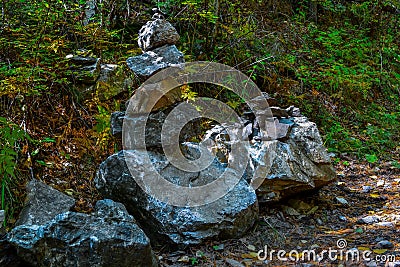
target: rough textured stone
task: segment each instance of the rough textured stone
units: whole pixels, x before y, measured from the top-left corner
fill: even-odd
[[[143,124],[147,118],[145,134],[145,139],[146,147],[151,148],[161,148],[162,146],[161,131],[168,114],[169,110],[164,111],[155,111],[147,115],[143,114],[137,114],[133,116],[127,117],[125,112],[113,112],[111,115],[111,132],[113,136],[122,137],[123,124],[125,120],[127,129],[130,129],[125,136],[125,142],[131,144],[131,147],[140,148],[145,148],[140,145],[141,135],[135,131],[138,128],[134,125]],[[179,136],[180,143],[187,141],[201,133],[200,123],[196,120],[192,120],[181,129],[177,128],[175,130],[176,125],[169,125],[174,129],[166,130],[168,132],[176,131]],[[167,144],[165,140],[163,144]]]
[[[5,219],[5,212],[4,210],[0,210],[0,235],[2,234],[4,230],[3,227],[3,223]]]
[[[131,129],[126,134],[124,144],[129,143],[133,147],[140,148],[144,148],[139,141],[143,139],[142,133],[137,132],[138,129],[137,124],[143,125],[146,121],[145,139],[146,147],[161,147],[161,132],[163,123],[166,119],[166,115],[163,111],[158,111],[147,115],[139,114],[136,116],[125,117],[127,116],[122,117],[127,129]],[[115,132],[117,130],[112,130]],[[119,127],[116,128],[119,129]]]
[[[177,49],[175,45],[165,45],[150,51],[148,51],[139,56],[131,57],[127,59],[127,64],[130,69],[141,79],[145,79],[149,77],[153,74],[160,70],[168,67],[177,66],[180,64],[184,63],[184,58],[182,53]]]
[[[178,102],[182,100],[181,95],[181,89],[177,86],[179,86],[175,80],[166,78],[158,83],[154,83],[142,85],[139,89],[135,91],[135,95],[130,99],[128,103],[127,108],[129,107],[129,113],[132,114],[141,113],[141,114],[168,108]],[[168,90],[168,88],[173,88],[175,89]],[[154,103],[154,105],[150,105],[149,103]]]
[[[121,67],[115,64],[102,64],[100,72],[99,77],[96,84],[96,90],[97,94],[101,100],[107,100],[123,92],[127,92],[129,88],[133,86],[134,83],[132,79],[126,76]]]
[[[30,181],[27,185],[27,197],[23,209],[17,222],[16,221],[16,225],[33,225],[31,224],[41,225],[46,223],[52,219],[58,214],[68,211],[75,205],[75,200],[72,198],[47,185],[40,181],[35,179]]]
[[[111,133],[113,136],[120,137],[122,136],[123,120],[125,116],[125,112],[119,111],[118,112],[114,112],[111,114],[110,125]]]
[[[27,267],[31,266],[18,257],[16,249],[5,239],[3,239],[0,234],[0,266],[11,267]]]
[[[251,160],[247,168],[248,181],[255,187],[258,187],[257,193],[260,201],[276,201],[288,196],[304,191],[309,190],[316,189],[332,182],[336,176],[330,161],[330,158],[323,144],[315,123],[311,122],[305,117],[287,117],[274,120],[276,131],[272,134],[273,140],[269,141],[262,141],[257,137],[260,132],[257,123],[251,122],[246,125],[250,127],[243,128],[243,135],[247,135],[250,139],[257,140],[249,147],[249,156]],[[230,152],[229,137],[224,127],[217,125],[206,133],[203,143],[212,140],[213,146],[208,146],[209,150],[222,162],[226,162]],[[264,168],[264,177],[260,177],[256,172],[259,167]],[[243,119],[257,120],[248,115]],[[258,181],[264,180],[262,184]]]
[[[123,205],[109,200],[102,200],[97,202],[94,214],[87,214],[68,212],[57,215],[52,221],[45,225],[21,225],[16,227],[8,234],[7,239],[17,250],[18,256],[27,262],[35,266],[158,266],[148,239],[141,229],[137,226],[132,216],[128,214]]]
[[[257,195],[260,197],[260,201],[264,201],[279,200],[283,198],[300,192],[319,188],[330,183],[335,180],[336,175],[327,152],[323,144],[315,123],[309,121],[304,117],[297,117],[293,118],[294,124],[286,141],[278,141],[275,152],[276,156],[264,181],[257,191]],[[262,145],[249,154],[252,158],[267,156],[270,151]],[[254,164],[254,168],[248,172],[251,176],[259,163],[253,160]]]
[[[258,215],[258,202],[254,191],[243,178],[236,184],[234,188],[223,197],[211,203],[196,207],[177,207],[157,200],[143,191],[134,180],[126,164],[123,151],[111,156],[101,164],[95,180],[95,185],[104,196],[112,198],[125,204],[127,208],[135,217],[149,236],[160,243],[168,243],[178,245],[198,244],[208,239],[240,237],[252,226]],[[206,184],[219,176],[225,170],[218,161],[214,160],[209,168],[198,173],[183,172],[169,163],[165,156],[156,152],[136,151],[129,151],[134,159],[138,166],[133,175],[152,175],[147,166],[140,165],[140,159],[145,155],[142,153],[148,153],[155,167],[162,176],[171,182],[184,186],[197,186]],[[128,161],[132,163],[131,156]]]
[[[180,37],[176,30],[170,23],[163,19],[157,19],[152,21],[148,21],[139,31],[138,44],[140,48],[144,51],[148,51],[165,45],[173,45],[178,42]]]
[[[70,55],[66,57],[71,61],[72,65],[71,68],[73,72],[74,78],[75,80],[80,82],[84,84],[94,84],[97,80],[100,74],[101,69],[100,58],[90,56],[80,55]],[[85,51],[81,53],[86,53]]]

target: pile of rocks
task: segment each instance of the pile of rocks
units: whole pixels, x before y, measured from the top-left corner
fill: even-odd
[[[156,19],[146,23],[139,31],[138,44],[143,51],[142,55],[131,57],[127,59],[127,65],[136,75],[142,79],[146,79],[158,71],[165,68],[178,65],[184,63],[184,58],[183,53],[176,48],[175,44],[179,41],[180,37],[175,28],[170,23],[163,19]]]
[[[133,217],[128,213],[123,205],[108,199],[97,201],[93,214],[86,214],[68,211],[75,205],[75,200],[68,196],[37,180],[32,180],[27,186],[28,195],[24,208],[16,225],[4,238],[0,239],[0,266],[142,266],[157,266],[157,260],[151,248],[150,241],[137,224]]]
[[[145,110],[146,103],[159,94],[156,84],[146,83],[142,90],[137,90],[135,97],[129,104],[129,117],[122,111],[114,113],[111,118],[111,130],[114,135],[121,136],[124,122],[126,127],[135,131],[135,125],[143,123],[147,120],[145,135],[146,146],[129,151],[122,151],[109,157],[101,164],[95,180],[96,187],[104,196],[125,204],[129,212],[133,214],[150,238],[155,242],[168,243],[176,245],[200,243],[209,238],[232,238],[240,236],[253,225],[258,213],[258,201],[276,201],[296,193],[318,188],[329,183],[335,179],[335,173],[330,163],[330,159],[324,147],[316,125],[303,116],[298,108],[290,107],[286,109],[271,107],[275,130],[271,140],[267,141],[262,140],[259,124],[255,115],[250,111],[245,112],[241,118],[244,128],[238,130],[248,137],[251,142],[249,149],[249,161],[241,163],[246,170],[238,183],[223,197],[213,202],[197,207],[178,207],[158,200],[145,192],[137,182],[138,177],[156,177],[153,168],[166,180],[177,185],[191,188],[208,184],[225,172],[235,176],[235,170],[227,168],[228,155],[230,150],[225,126],[217,125],[208,132],[200,143],[181,143],[181,149],[186,158],[193,158],[192,155],[200,153],[202,147],[207,147],[216,157],[206,169],[198,172],[187,172],[175,167],[163,153],[161,133],[166,118],[180,100],[179,92],[169,91],[167,97],[150,110]],[[141,77],[148,77],[163,68],[174,64],[165,63],[163,56],[159,54],[150,60],[147,60],[157,48],[176,49],[174,44],[178,39],[178,35],[169,23],[162,19],[157,19],[147,23],[140,31],[138,42],[145,54],[128,59],[128,66]],[[201,131],[199,124],[191,122],[180,132],[180,136],[198,135]],[[256,170],[261,167],[269,170],[264,177],[259,177]],[[142,159],[148,156],[152,164],[146,165]],[[182,63],[180,54],[173,63]],[[128,138],[135,141],[135,136],[128,135]],[[186,114],[173,114],[177,118]],[[133,170],[126,163],[136,166]],[[146,69],[152,72],[139,73]],[[209,143],[215,144],[210,148]]]
[[[180,90],[171,90],[150,110],[143,110],[146,102],[158,94],[157,85],[149,84],[137,93],[137,97],[129,105],[133,107],[128,117],[123,110],[113,113],[111,119],[111,130],[114,135],[121,136],[124,122],[135,132],[135,124],[147,122],[145,132],[146,145],[114,154],[101,163],[94,181],[96,187],[106,199],[97,202],[95,210],[91,215],[69,211],[76,201],[69,197],[36,180],[28,184],[28,199],[15,228],[0,240],[0,265],[23,266],[27,264],[37,266],[158,266],[149,242],[177,246],[198,244],[210,239],[227,239],[240,237],[250,229],[258,217],[259,202],[277,201],[293,194],[318,188],[332,182],[336,177],[316,126],[300,113],[299,108],[291,107],[286,109],[271,107],[273,125],[275,130],[267,141],[262,137],[258,119],[249,109],[240,118],[242,125],[235,131],[250,141],[245,162],[240,162],[236,169],[227,164],[231,147],[231,141],[226,129],[232,125],[216,125],[208,131],[199,143],[180,142],[181,151],[186,159],[194,161],[208,148],[211,160],[207,167],[196,171],[185,171],[173,164],[163,152],[161,132],[169,113],[182,118],[185,114],[173,113],[175,105],[181,101]],[[184,62],[183,55],[175,46],[180,37],[173,26],[162,18],[154,18],[140,30],[138,43],[144,54],[126,60],[129,67],[139,78],[144,79],[167,67],[178,66]],[[189,188],[202,187],[217,181],[223,173],[229,182],[232,177],[239,177],[235,184],[218,199],[199,205],[178,206],[162,201],[147,193],[136,178],[146,177],[151,180],[158,175],[174,185]],[[70,56],[71,60],[77,65],[76,71],[82,70],[91,74],[80,76],[81,82],[91,84],[111,79],[101,74],[113,71],[114,65],[99,66],[99,59],[80,56]],[[199,125],[192,121],[180,133],[184,140],[203,131]],[[221,189],[217,186],[210,191]],[[148,162],[142,159],[149,158]]]
[[[69,62],[70,69],[72,73],[71,78],[76,88],[82,97],[86,98],[91,97],[94,93],[98,96],[100,100],[107,100],[123,92],[125,92],[134,85],[134,79],[126,75],[125,74],[122,66],[115,64],[103,64],[101,59],[92,54],[89,50],[83,49],[79,49],[73,54],[67,55],[66,58]]]

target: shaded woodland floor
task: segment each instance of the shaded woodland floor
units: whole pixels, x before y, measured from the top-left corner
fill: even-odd
[[[260,204],[260,216],[258,221],[251,231],[244,237],[240,239],[220,242],[214,241],[202,246],[194,246],[180,251],[168,252],[163,248],[156,248],[162,266],[322,266],[398,266],[400,261],[400,170],[383,165],[375,167],[348,159],[349,166],[337,166],[338,180],[333,184],[313,193],[309,193],[271,206]],[[319,256],[325,250],[336,250],[338,254],[332,254],[331,259],[326,253],[322,261],[308,261],[307,254],[302,252],[306,250],[314,250]],[[300,254],[291,254],[294,258],[298,255],[298,261],[279,261],[277,254],[278,249],[288,252],[282,257],[290,258],[290,251],[295,250]],[[263,261],[258,260],[257,251],[265,249],[266,245],[270,254],[274,250],[272,259],[268,258]],[[360,260],[351,262],[346,260],[346,253],[356,248],[359,252]],[[358,220],[372,215],[380,221],[376,224],[365,224]],[[363,251],[372,261],[368,262],[362,259]],[[388,241],[394,246],[389,249],[390,245],[384,241]],[[347,258],[351,260],[352,256],[348,254]]]

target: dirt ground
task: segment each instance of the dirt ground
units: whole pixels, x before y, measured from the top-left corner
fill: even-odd
[[[180,251],[168,251],[164,248],[155,248],[160,261],[160,266],[230,266],[234,267],[245,266],[392,266],[400,266],[400,169],[390,167],[389,162],[373,167],[367,163],[361,164],[354,160],[349,159],[343,161],[336,166],[338,181],[316,192],[312,192],[275,204],[260,204],[260,217],[249,233],[241,239],[218,242],[210,242],[201,246],[192,246]]]

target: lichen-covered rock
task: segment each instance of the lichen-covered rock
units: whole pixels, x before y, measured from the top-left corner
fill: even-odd
[[[306,117],[300,116],[300,112],[297,108],[291,107],[287,109],[275,108],[273,113],[278,117],[274,118],[275,129],[271,135],[272,140],[268,141],[262,141],[258,135],[260,131],[256,118],[247,115],[245,120],[248,127],[243,127],[243,135],[248,136],[250,140],[253,139],[252,144],[249,148],[249,158],[251,159],[246,171],[248,182],[253,185],[261,202],[276,201],[288,196],[305,191],[319,188],[334,181],[336,177],[336,175],[315,123],[309,121]],[[216,155],[221,162],[225,162],[230,152],[229,143],[229,137],[225,128],[221,125],[217,125],[206,133],[203,142],[207,142],[215,145],[207,147],[211,152]],[[258,173],[264,173],[262,178],[255,171],[261,167]],[[246,121],[248,118],[250,122]]]
[[[178,42],[180,37],[175,28],[167,21],[163,19],[156,19],[152,21],[148,21],[139,31],[138,43],[139,47],[145,52],[165,45],[173,45]]]
[[[96,82],[100,74],[101,69],[100,58],[96,58],[89,54],[86,50],[82,50],[76,55],[68,55],[66,59],[69,59],[71,63],[71,68],[75,81],[88,85],[93,84]]]
[[[334,181],[336,177],[336,175],[331,163],[330,158],[323,144],[318,130],[315,123],[311,122],[305,117],[295,117],[290,119],[292,119],[293,125],[285,141],[277,141],[274,159],[270,169],[263,182],[256,192],[260,201],[276,201],[288,196],[305,191],[319,188]],[[257,158],[270,157],[270,149],[266,148],[262,141],[255,144],[250,151],[250,155],[253,160],[253,165],[250,164],[253,168],[248,169],[248,174],[252,175],[259,163],[253,159]]]
[[[183,186],[196,186],[205,185],[220,176],[224,169],[220,163],[216,160],[205,170],[198,172],[185,172],[175,167],[160,153],[149,151],[125,151],[130,154],[129,164],[137,163],[137,167],[131,175],[127,166],[124,152],[122,151],[117,154],[112,155],[101,164],[95,180],[95,184],[99,191],[105,196],[124,203],[129,211],[134,215],[148,235],[155,241],[177,245],[199,244],[209,239],[224,239],[240,237],[252,226],[258,216],[258,205],[256,196],[254,191],[243,178],[225,196],[213,202],[201,206],[191,207],[178,207],[159,201],[142,190],[133,177],[144,175],[149,178],[154,174],[150,171],[151,167],[142,164],[141,159],[148,153],[158,172],[168,181]]]
[[[14,228],[7,236],[7,241],[17,249],[18,256],[33,266],[139,266],[158,266],[151,248],[149,240],[143,232],[136,224],[132,216],[128,214],[124,206],[111,200],[102,200],[97,202],[94,214],[85,214],[73,212],[68,212],[60,214],[47,224],[43,225],[21,225]]]
[[[158,71],[165,68],[169,67],[178,66],[184,62],[184,58],[182,53],[177,49],[175,45],[165,45],[150,51],[148,51],[140,55],[128,58],[126,62],[128,66],[138,77],[142,79],[146,79]]]
[[[124,73],[122,67],[118,65],[114,64],[102,64],[100,72],[99,77],[96,84],[96,90],[98,97],[102,100],[107,100],[121,93],[126,91],[134,85],[134,81]]]
[[[30,225],[34,224],[37,225],[41,225],[46,223],[52,219],[58,214],[69,211],[75,204],[75,200],[71,197],[67,195],[62,193],[55,189],[38,180],[34,179],[29,182],[26,187],[27,191],[27,197],[19,218],[15,225]]]

